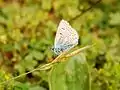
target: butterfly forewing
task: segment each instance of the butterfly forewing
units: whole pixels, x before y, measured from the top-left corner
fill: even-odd
[[[78,44],[78,41],[79,37],[75,29],[72,28],[67,21],[63,20],[61,20],[59,24],[55,39],[54,48],[61,48],[59,49],[64,51],[69,49],[72,48]]]

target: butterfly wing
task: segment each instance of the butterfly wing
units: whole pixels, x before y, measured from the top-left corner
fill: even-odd
[[[55,39],[54,47],[57,48],[59,48],[64,51],[69,49],[72,48],[78,44],[78,40],[79,38],[78,34],[75,29],[72,28],[67,21],[63,20],[61,20],[59,24]]]

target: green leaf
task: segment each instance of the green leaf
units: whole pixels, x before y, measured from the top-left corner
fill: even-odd
[[[47,90],[45,88],[38,86],[33,86],[35,87],[31,87],[30,90]]]
[[[84,54],[80,54],[76,56],[75,56],[69,60],[68,60],[64,62],[59,63],[53,67],[53,68],[50,73],[49,80],[49,82],[50,90],[90,90],[90,78],[89,80],[90,76],[89,78],[88,66],[86,62],[86,60]]]
[[[52,3],[51,0],[43,0],[41,1],[42,3],[42,8],[46,10],[50,10],[52,6],[51,3]]]
[[[33,59],[31,58],[33,58],[31,54],[30,54],[26,56],[22,64],[25,66],[23,67],[25,67],[29,70],[31,70],[35,68],[33,67],[37,65],[37,61],[36,61]]]
[[[29,90],[29,88],[27,84],[25,83],[16,82],[13,90]]]
[[[15,47],[11,44],[7,44],[3,45],[3,47],[4,51],[12,51],[14,48]]]
[[[111,20],[110,18],[110,24],[113,25],[120,25],[120,13],[116,12],[118,13],[112,13],[110,16]]]
[[[32,55],[35,59],[39,60],[43,60],[44,57],[42,53],[36,50],[34,50],[33,52],[32,50]]]

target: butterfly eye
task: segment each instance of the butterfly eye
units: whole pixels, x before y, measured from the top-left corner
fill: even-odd
[[[54,51],[54,47],[52,47],[51,50]]]

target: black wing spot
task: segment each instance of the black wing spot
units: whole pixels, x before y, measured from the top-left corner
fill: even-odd
[[[66,29],[64,28],[60,28],[64,30]]]

